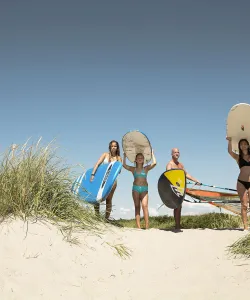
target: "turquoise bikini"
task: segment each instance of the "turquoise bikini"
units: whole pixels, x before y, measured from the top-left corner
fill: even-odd
[[[145,192],[149,191],[148,190],[148,186],[143,186],[133,185],[133,186],[132,190],[138,192],[139,194]],[[135,169],[134,173],[134,175],[133,173],[135,179],[139,177],[146,178],[147,178],[147,175],[145,171],[144,172],[144,168],[141,172],[141,173],[138,174],[138,172],[137,174]]]

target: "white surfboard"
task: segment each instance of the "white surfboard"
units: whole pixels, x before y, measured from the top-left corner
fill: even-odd
[[[234,152],[238,153],[238,143],[240,139],[247,139],[250,143],[250,104],[244,103],[240,103],[235,105],[230,109],[227,120],[227,136],[232,138],[232,147]]]
[[[137,130],[132,131],[128,132],[123,136],[122,140],[122,144],[123,150],[125,153],[127,157],[130,162],[134,163],[135,161],[136,154],[141,153],[144,155],[144,159],[145,163],[148,163],[152,158],[152,148],[149,140],[145,134]]]

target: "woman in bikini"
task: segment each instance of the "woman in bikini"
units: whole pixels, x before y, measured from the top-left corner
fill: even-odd
[[[109,143],[109,152],[107,152],[103,153],[97,162],[93,169],[91,176],[90,181],[93,181],[94,179],[95,174],[100,164],[108,164],[109,162],[116,161],[120,161],[122,164],[122,160],[120,156],[120,149],[119,144],[117,141],[113,140]],[[105,219],[109,219],[111,213],[112,207],[112,200],[115,190],[117,186],[117,181],[115,181],[115,182],[110,193],[106,199],[106,210]],[[95,204],[94,207],[96,215],[99,215],[100,211],[100,204]]]
[[[247,212],[248,208],[248,204],[250,197],[250,155],[249,142],[245,139],[241,139],[238,144],[239,154],[239,155],[235,153],[232,151],[232,147],[231,138],[227,136],[228,144],[228,153],[236,160],[238,164],[240,169],[240,173],[238,177],[237,184],[237,191],[240,198],[241,204],[241,214],[244,227],[244,230],[248,230]]]
[[[144,167],[144,158],[143,154],[139,153],[136,155],[135,162],[136,167],[128,166],[126,163],[126,155],[124,152],[123,166],[126,170],[131,171],[134,177],[134,180],[132,190],[132,194],[134,202],[135,210],[135,214],[136,224],[139,229],[141,228],[140,223],[140,214],[141,204],[143,205],[142,206],[146,229],[150,228],[149,227],[149,223],[148,202],[148,191],[147,174],[149,170],[153,169],[156,165],[156,160],[153,151],[152,152],[152,159],[153,163],[150,165]]]

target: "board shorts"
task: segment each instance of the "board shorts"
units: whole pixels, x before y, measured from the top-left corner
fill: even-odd
[[[143,186],[133,185],[132,190],[133,191],[135,191],[139,193],[140,194],[144,192],[148,192],[148,186]]]

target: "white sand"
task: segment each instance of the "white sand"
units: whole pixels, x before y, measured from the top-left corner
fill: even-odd
[[[152,229],[148,230],[124,229],[115,228],[113,232],[108,232],[101,238],[83,233],[77,235],[81,242],[80,246],[72,245],[63,240],[60,231],[51,225],[35,224],[29,224],[28,233],[26,238],[26,225],[20,221],[16,221],[9,224],[0,224],[0,300],[71,299],[87,300],[92,299],[107,299],[111,300],[136,299],[193,299],[238,299],[248,296],[250,288],[250,262],[246,260],[229,258],[225,252],[226,247],[242,236],[243,232],[235,230],[185,230],[181,233]],[[132,250],[132,256],[126,261],[115,255],[115,250],[104,242],[113,244],[122,243]]]

